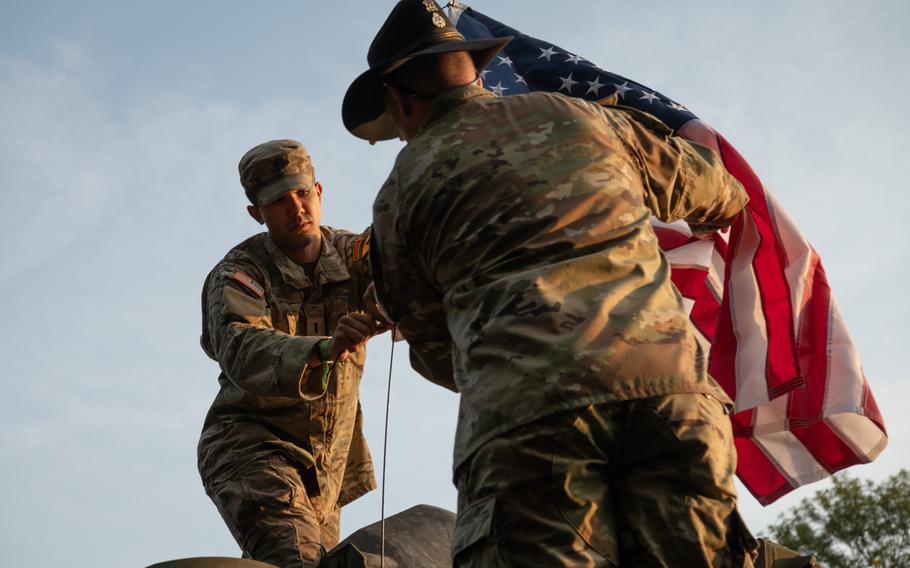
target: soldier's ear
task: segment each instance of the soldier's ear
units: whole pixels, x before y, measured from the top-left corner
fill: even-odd
[[[314,186],[317,192],[320,202],[322,197],[323,191],[323,186],[322,188],[321,182],[317,181]]]
[[[408,118],[412,112],[413,102],[397,85],[388,85],[386,88],[386,99],[385,97],[386,108],[395,120],[400,123],[404,119]]]
[[[252,205],[248,205],[247,210],[249,214],[255,221],[261,225],[265,222],[264,221],[259,210],[256,206]]]
[[[415,101],[401,90],[397,85],[387,85],[385,92],[385,96],[384,100],[386,109],[391,117],[399,134],[399,139],[406,141],[416,132],[417,125],[419,121],[416,116]]]

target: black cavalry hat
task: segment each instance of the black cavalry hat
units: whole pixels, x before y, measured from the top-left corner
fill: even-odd
[[[446,52],[465,51],[469,52],[478,70],[483,70],[495,56],[512,38],[507,37],[478,40],[466,40],[433,0],[400,0],[393,9],[371,44],[367,57],[370,68],[354,80],[345,94],[342,110],[344,125],[355,136],[371,141],[387,140],[398,137],[397,131],[384,106],[382,95],[382,77],[416,57]]]

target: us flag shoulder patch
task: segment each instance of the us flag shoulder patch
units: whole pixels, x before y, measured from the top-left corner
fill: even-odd
[[[250,276],[241,271],[235,271],[230,276],[245,287],[252,292],[258,297],[264,297],[264,288]]]

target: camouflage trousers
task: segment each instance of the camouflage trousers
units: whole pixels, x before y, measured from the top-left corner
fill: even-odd
[[[297,466],[278,453],[250,463],[228,479],[206,489],[243,553],[243,557],[273,564],[282,568],[316,567],[325,552],[338,544],[340,529],[340,511],[337,505],[324,506],[317,497],[309,497]]]
[[[714,397],[699,394],[683,394],[601,404],[554,414],[501,435],[482,446],[456,473],[458,512],[453,543],[453,564],[457,567],[537,566],[606,567],[751,567],[756,543],[738,515],[733,477],[737,465],[731,429],[724,405]]]

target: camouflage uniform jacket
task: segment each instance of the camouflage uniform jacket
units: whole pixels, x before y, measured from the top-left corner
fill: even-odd
[[[338,363],[325,384],[322,366],[308,366],[312,351],[321,339],[330,336],[341,315],[362,309],[362,295],[372,276],[367,251],[370,232],[361,235],[322,226],[322,249],[311,280],[301,266],[293,262],[273,244],[267,233],[257,234],[231,250],[207,277],[202,296],[203,320],[202,347],[221,367],[219,391],[206,418],[198,448],[200,474],[208,489],[252,460],[277,452],[284,454],[305,470],[313,465],[318,487],[306,487],[309,494],[317,490],[326,506],[346,504],[375,487],[372,461],[362,430],[362,416],[358,392],[366,354],[363,348]]]
[[[700,231],[728,225],[748,200],[740,184],[727,173],[712,150],[673,137],[663,124],[646,114],[619,107],[604,107],[549,92],[499,98],[475,86],[466,86],[437,97],[424,127],[403,149],[375,201],[372,252],[379,299],[410,344],[411,365],[426,378],[461,393],[454,457],[455,468],[491,437],[551,413],[596,403],[689,392],[709,393],[728,403],[728,397],[707,373],[705,353],[697,340],[650,223],[652,213],[665,222],[684,219]]]

